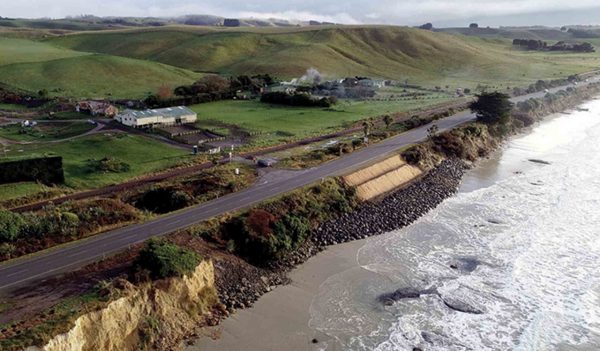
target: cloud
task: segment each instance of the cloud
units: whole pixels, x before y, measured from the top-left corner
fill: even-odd
[[[596,0],[583,0],[568,2],[561,0],[458,0],[451,1],[443,0],[423,0],[416,4],[404,1],[385,1],[373,12],[378,13],[385,13],[388,20],[396,21],[399,20],[411,21],[411,18],[418,18],[422,20],[429,18],[432,20],[444,20],[464,18],[482,17],[503,16],[518,14],[524,14],[544,12],[576,10],[594,8],[598,8],[599,4]]]
[[[567,13],[573,16],[589,17],[590,11],[598,15],[600,11],[600,3],[596,0],[567,1],[563,0],[383,0],[372,0],[368,2],[360,0],[346,0],[342,2],[338,0],[248,0],[244,1],[236,0],[85,0],[22,0],[16,1],[0,0],[0,15],[14,17],[48,17],[57,18],[69,15],[92,14],[102,16],[143,16],[166,17],[190,14],[211,14],[229,17],[277,18],[293,20],[315,20],[351,24],[376,22],[380,23],[413,25],[425,22],[445,22],[464,19],[493,18],[502,16],[510,22],[510,16],[551,12],[558,13]],[[573,18],[573,22],[577,22],[577,18]]]
[[[318,21],[348,24],[360,24],[361,22],[350,15],[346,13],[342,13],[330,15],[317,14],[306,11],[285,11],[283,12],[240,12],[234,17],[249,18],[255,18],[270,19],[268,18],[283,19],[293,21],[305,21],[314,20]]]

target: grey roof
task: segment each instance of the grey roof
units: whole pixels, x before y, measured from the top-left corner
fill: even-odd
[[[138,111],[136,110],[128,110],[124,111],[123,115],[128,115],[136,119],[140,118],[155,117],[174,117],[176,118],[187,115],[196,115],[196,113],[187,107],[183,106],[176,106],[178,107],[173,107],[158,109],[150,109]]]

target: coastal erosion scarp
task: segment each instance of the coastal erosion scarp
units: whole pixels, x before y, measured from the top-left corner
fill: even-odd
[[[123,280],[121,288],[123,296],[109,303],[106,307],[80,316],[68,332],[55,336],[44,347],[31,346],[25,350],[30,351],[94,351],[98,350],[113,351],[140,350],[152,345],[156,349],[165,349],[168,345],[161,345],[162,341],[180,337],[182,330],[190,330],[204,319],[210,316],[210,311],[217,300],[214,284],[214,269],[211,261],[203,261],[191,275],[187,276],[159,281],[137,287]]]

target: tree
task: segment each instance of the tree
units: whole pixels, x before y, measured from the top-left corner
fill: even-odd
[[[170,87],[166,85],[162,84],[157,91],[156,96],[161,100],[168,100],[172,98],[173,97],[173,93]]]
[[[194,83],[192,87],[193,91],[197,94],[202,94],[202,93],[219,95],[224,94],[229,92],[230,88],[230,81],[218,75],[206,75]]]
[[[469,26],[470,29],[475,29],[479,28],[479,25],[476,23],[471,23]]]
[[[252,234],[259,236],[266,236],[272,233],[272,228],[274,223],[276,219],[274,215],[267,211],[262,209],[254,209],[250,210],[246,219],[246,227],[248,231]]]
[[[5,242],[11,242],[17,239],[25,223],[23,219],[20,215],[14,213],[6,210],[0,210],[0,243]]]
[[[508,95],[496,91],[489,93],[486,92],[476,95],[476,101],[472,102],[469,107],[477,116],[478,121],[490,124],[503,124],[507,122],[510,116],[513,106]]]
[[[393,118],[389,115],[385,115],[383,119],[383,120],[385,124],[388,130],[393,122]]]
[[[175,87],[174,93],[175,95],[180,96],[190,96],[194,95],[193,91],[191,86],[181,86],[176,88]]]
[[[370,134],[371,129],[372,125],[373,124],[369,121],[364,121],[362,125],[363,127],[364,137],[367,138]]]
[[[141,251],[136,261],[136,265],[141,268],[150,271],[152,277],[160,279],[175,276],[181,277],[181,276],[192,273],[200,263],[200,258],[198,254],[186,248],[181,247],[175,244],[162,240],[152,240],[147,243],[145,248]]]
[[[432,30],[433,28],[433,24],[431,23],[427,23],[422,25],[418,28],[422,29],[427,30]]]

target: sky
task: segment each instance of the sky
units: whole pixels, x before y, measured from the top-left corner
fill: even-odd
[[[416,0],[346,0],[342,1],[330,0],[195,0],[22,0],[15,1],[0,0],[0,16],[16,18],[39,18],[43,17],[58,18],[88,14],[100,16],[136,16],[169,17],[190,14],[208,14],[238,18],[275,18],[293,20],[317,20],[348,24],[375,24],[416,25],[431,21],[436,27],[453,26],[465,26],[472,21],[484,26],[519,25],[547,25],[554,26],[574,24],[600,24],[600,1],[596,0]]]

